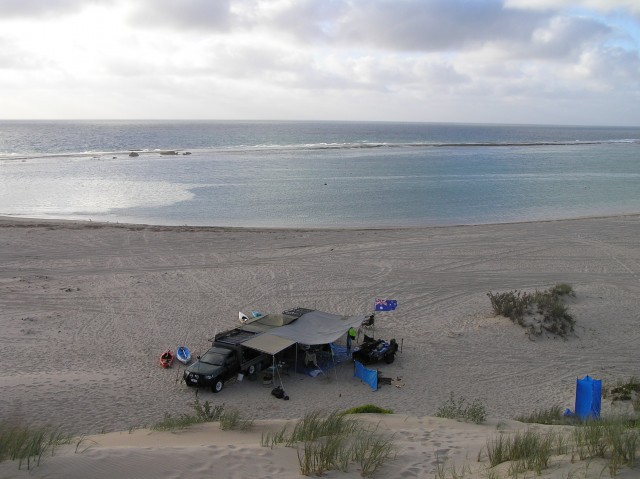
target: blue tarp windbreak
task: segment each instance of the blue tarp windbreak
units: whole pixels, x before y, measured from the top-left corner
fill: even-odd
[[[575,415],[581,419],[596,419],[600,417],[601,403],[602,381],[593,379],[587,375],[582,379],[577,379],[576,386]]]
[[[358,361],[355,361],[355,367],[354,376],[360,378],[364,382],[370,385],[371,389],[375,391],[377,390],[378,377],[377,370],[367,369],[363,364]]]

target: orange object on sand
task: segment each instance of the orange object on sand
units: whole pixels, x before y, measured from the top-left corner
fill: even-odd
[[[170,368],[174,360],[174,355],[171,350],[167,350],[161,355],[160,360],[160,365],[164,368]]]

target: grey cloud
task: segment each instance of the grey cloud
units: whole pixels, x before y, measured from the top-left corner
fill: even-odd
[[[589,66],[593,75],[596,80],[600,79],[603,84],[607,84],[611,87],[617,85],[621,90],[634,92],[640,95],[640,55],[637,51],[632,52],[619,48],[609,48],[600,48],[592,54]]]
[[[512,38],[522,41],[547,17],[543,13],[503,9],[501,1],[493,0],[482,2],[466,0],[406,1],[389,1],[371,2],[359,0],[352,4],[354,8],[338,22],[336,41],[355,43],[383,48],[413,51],[430,51],[455,49],[466,46],[477,46],[489,41]]]
[[[335,22],[349,11],[349,3],[343,0],[299,0],[290,4],[288,8],[277,11],[268,18],[253,18],[254,22],[263,22],[276,32],[284,33],[306,42],[327,41],[335,34]]]
[[[135,12],[131,20],[139,26],[160,26],[177,27],[183,29],[202,29],[214,31],[228,31],[232,20],[230,9],[232,0],[138,0],[135,5]]]
[[[7,0],[2,0],[0,3],[0,16],[5,18],[10,17],[37,17],[72,13],[83,9],[87,4],[94,3],[110,3],[99,0]]]
[[[377,0],[300,0],[286,4],[253,0],[137,0],[134,21],[138,26],[179,28],[185,31],[223,32],[261,30],[296,42],[313,43],[330,48],[359,48],[365,50],[381,49],[385,51],[418,52],[453,51],[479,48],[488,44],[499,44],[505,51],[529,57],[565,56],[589,41],[608,33],[609,27],[594,19],[566,16],[562,16],[562,6],[557,9],[533,10],[506,7],[503,0]],[[556,21],[551,41],[539,42],[534,33],[548,28]],[[558,19],[563,19],[564,23],[557,24]]]

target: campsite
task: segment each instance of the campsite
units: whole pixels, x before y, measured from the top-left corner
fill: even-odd
[[[398,458],[386,467],[386,477],[434,477],[439,464],[475,467],[477,454],[494,434],[529,427],[514,418],[553,408],[575,410],[577,377],[602,380],[602,416],[631,408],[631,400],[612,401],[604,392],[638,374],[638,242],[640,223],[637,216],[531,223],[440,228],[336,230],[278,230],[135,226],[4,219],[0,248],[5,262],[0,282],[3,304],[0,314],[6,365],[1,376],[3,420],[57,426],[94,442],[84,453],[57,451],[33,471],[18,471],[15,462],[0,463],[0,474],[9,477],[112,477],[128,470],[159,476],[189,470],[193,477],[262,477],[299,478],[297,452],[287,447],[272,449],[260,446],[261,433],[272,433],[313,411],[347,410],[370,403],[395,413],[372,418],[398,435]],[[251,320],[251,308],[278,314],[297,305],[343,317],[375,315],[373,337],[402,345],[393,363],[378,361],[367,366],[387,379],[375,389],[354,376],[353,364],[345,362],[315,377],[295,372],[290,363],[281,364],[278,356],[252,380],[251,375],[231,378],[220,393],[186,386],[181,376],[186,368],[177,355],[169,369],[159,366],[160,354],[187,344],[192,364],[212,347],[211,338],[240,326],[239,309]],[[522,326],[494,313],[487,292],[545,290],[562,281],[571,284],[576,295],[567,300],[576,328],[565,338],[527,335]],[[161,433],[149,431],[167,415],[179,418],[194,411],[194,401],[237,409],[256,424],[253,433],[220,431],[217,424]],[[453,393],[455,400],[479,401],[486,409],[487,423],[479,425],[434,417]],[[571,463],[571,456],[562,456],[545,478],[598,477],[604,465],[596,461]],[[276,384],[262,384],[267,372],[281,375],[289,401],[270,395]],[[395,311],[375,311],[375,298],[391,298],[399,302]],[[338,345],[346,346],[346,329],[341,329]],[[358,470],[334,477],[360,477]],[[298,362],[306,358],[298,348]]]
[[[382,340],[375,340],[375,314],[343,316],[297,306],[278,313],[263,314],[254,310],[250,317],[239,311],[240,324],[236,328],[216,334],[210,339],[212,346],[211,353],[223,353],[224,349],[236,349],[238,356],[248,359],[233,362],[229,359],[220,359],[219,368],[203,372],[199,357],[194,365],[188,367],[182,375],[187,386],[209,386],[214,393],[219,393],[230,379],[255,381],[259,378],[262,384],[286,391],[284,375],[303,374],[312,377],[331,374],[331,370],[343,362],[354,363],[354,376],[369,385],[373,390],[377,390],[381,374],[379,370],[365,368],[363,358],[372,356],[370,345],[388,344]],[[394,357],[398,349],[394,338],[387,358]],[[353,344],[349,335],[350,330],[356,332]],[[358,353],[367,351],[367,356],[358,357]],[[397,307],[397,300],[392,300],[393,310]],[[376,299],[377,307],[385,301]],[[386,359],[387,365],[394,361]]]

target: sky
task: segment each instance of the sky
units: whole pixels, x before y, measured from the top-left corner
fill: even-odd
[[[224,119],[393,121],[552,124],[640,126],[640,0],[124,0],[0,0],[0,119]]]

